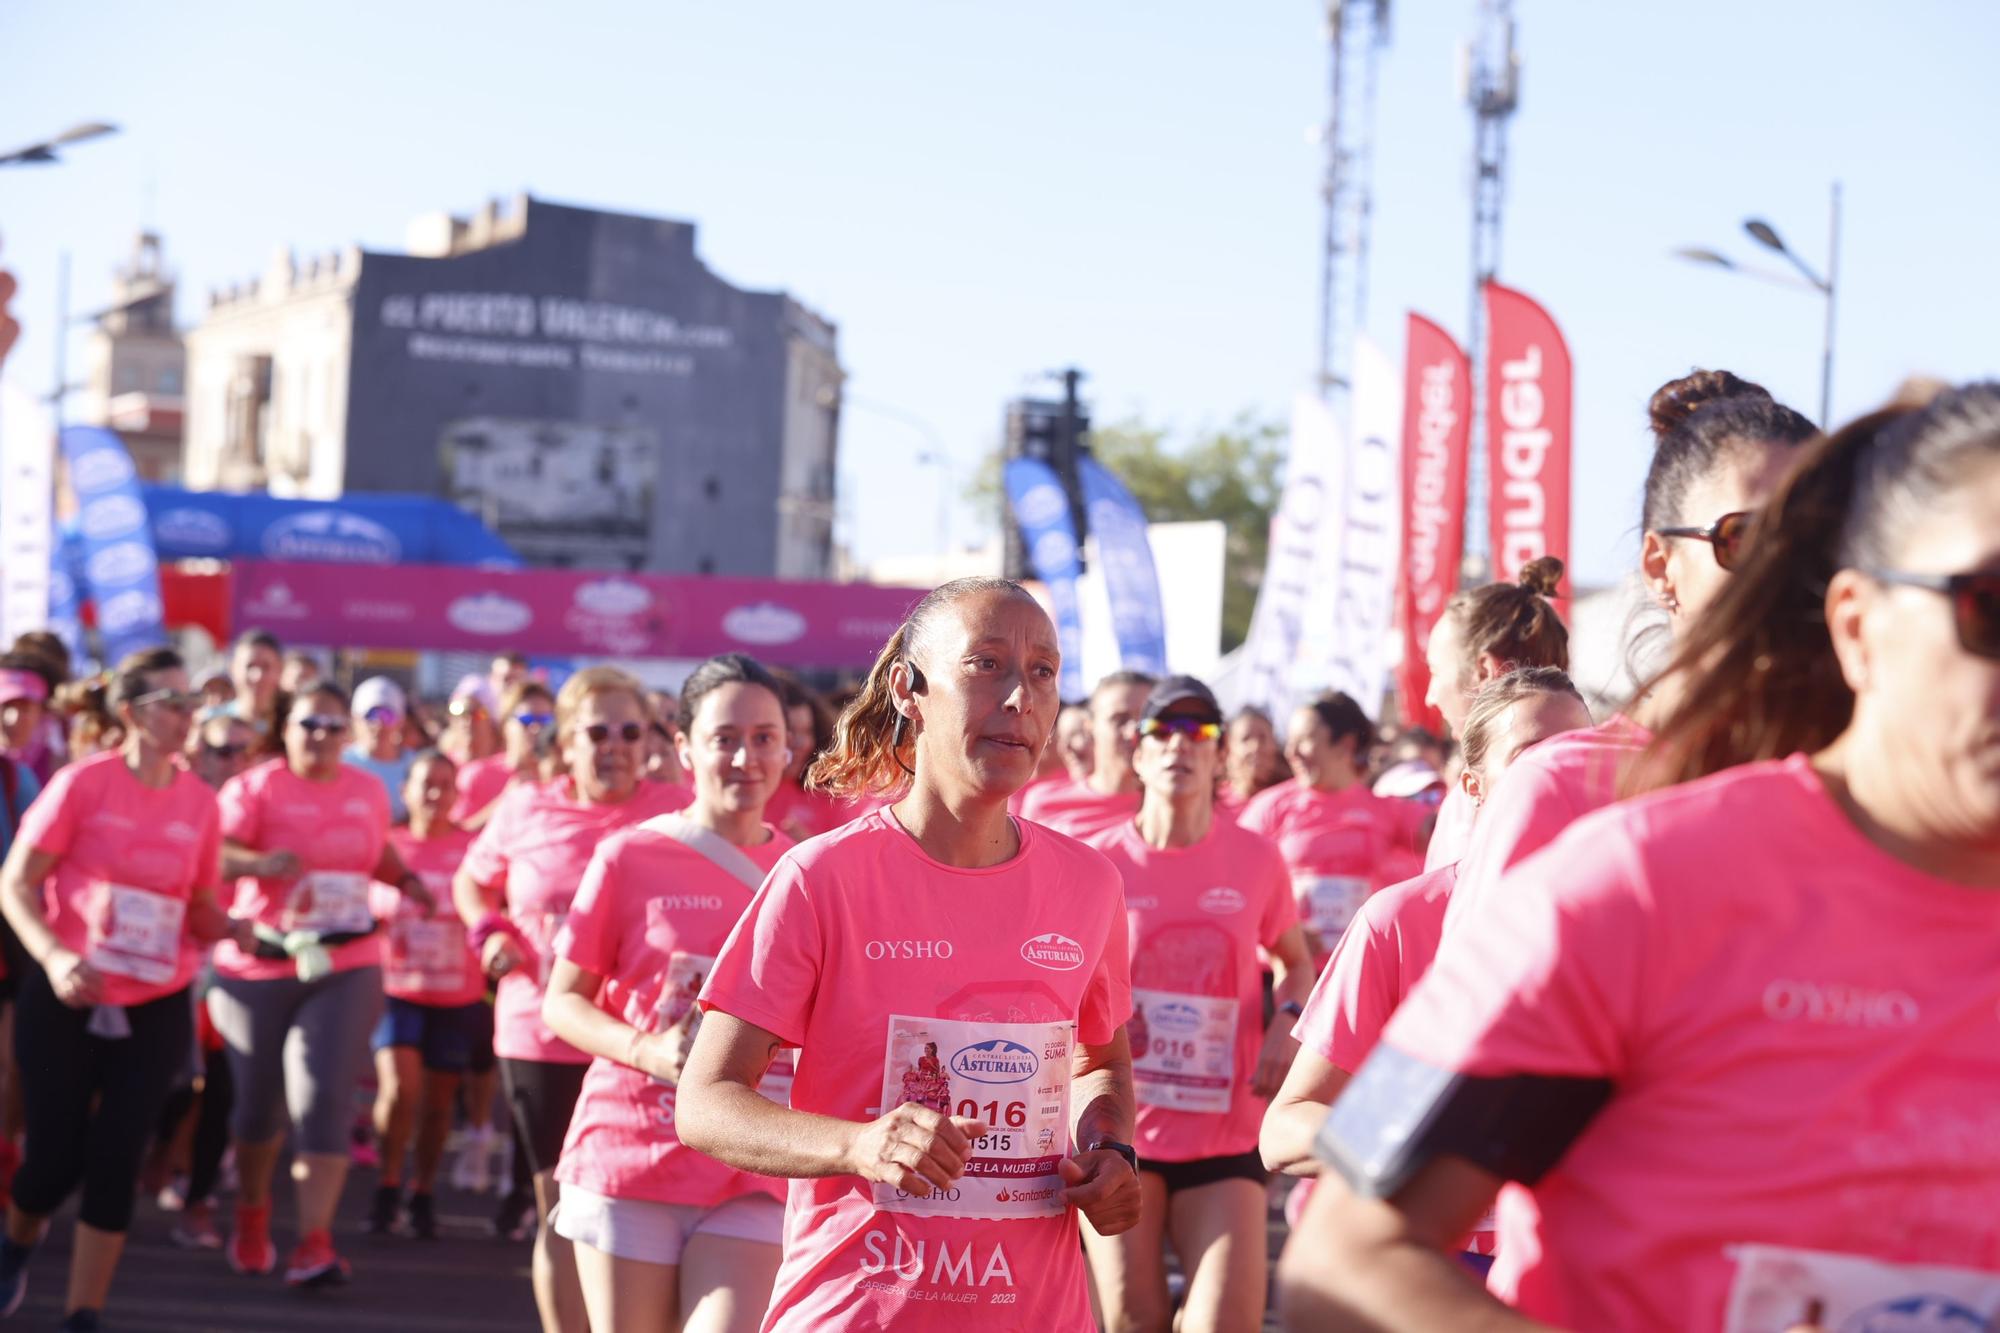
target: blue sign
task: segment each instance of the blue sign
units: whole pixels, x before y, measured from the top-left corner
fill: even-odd
[[[1146,515],[1124,484],[1094,459],[1085,456],[1078,465],[1090,531],[1096,538],[1098,558],[1109,599],[1114,632],[1123,668],[1157,674],[1166,672],[1164,616],[1156,567],[1149,545]]]
[[[48,628],[60,638],[68,652],[72,662],[81,663],[86,659],[82,618],[82,538],[72,520],[59,526],[51,559],[51,572],[49,586]]]
[[[518,568],[520,556],[473,515],[448,502],[427,496],[361,493],[330,501],[283,499],[262,493],[234,494],[149,485],[139,488],[159,559],[210,558],[339,563],[472,565],[493,568]]]
[[[1004,482],[1011,509],[1022,531],[1030,565],[1047,588],[1054,611],[1061,655],[1060,694],[1065,701],[1079,701],[1086,697],[1082,671],[1082,629],[1076,587],[1081,568],[1077,539],[1066,494],[1053,468],[1037,459],[1017,458],[1005,463]]]
[[[90,426],[70,426],[61,430],[60,448],[72,492],[77,501],[76,529],[80,539],[82,590],[95,604],[105,663],[113,664],[131,652],[167,642],[156,556],[132,460],[122,440],[111,430]]]

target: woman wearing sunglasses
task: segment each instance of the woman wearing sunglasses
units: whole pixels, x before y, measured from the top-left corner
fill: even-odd
[[[291,702],[283,735],[286,754],[235,777],[220,793],[224,873],[237,877],[233,913],[256,924],[254,947],[227,941],[217,948],[209,1011],[227,1046],[235,1092],[232,1128],[241,1187],[226,1257],[240,1274],[268,1274],[277,1263],[270,1230],[271,1182],[290,1122],[299,1237],[285,1269],[286,1282],[298,1286],[335,1285],[348,1277],[348,1264],[334,1251],[330,1231],[348,1168],[352,1099],[382,1002],[381,953],[371,901],[371,881],[394,886],[427,911],[436,909],[432,896],[390,845],[388,796],[379,779],[340,761],[350,724],[346,694],[322,681]]]
[[[534,1179],[539,1223],[532,1267],[537,1303],[546,1333],[576,1333],[588,1326],[570,1242],[551,1231],[550,1218],[560,1193],[553,1175],[590,1057],[554,1035],[540,1013],[556,941],[596,844],[617,830],[686,805],[690,795],[681,787],[641,782],[647,713],[640,682],[615,668],[595,667],[578,672],[563,685],[555,709],[556,748],[566,773],[545,785],[515,785],[501,799],[453,879],[454,900],[487,975],[497,980],[494,1045],[518,1133]]]
[[[1112,1329],[1206,1331],[1256,1329],[1263,1321],[1268,1276],[1266,1173],[1256,1151],[1260,1119],[1297,1049],[1284,1013],[1265,1026],[1259,950],[1273,961],[1276,997],[1293,1013],[1310,994],[1314,971],[1283,858],[1267,840],[1216,814],[1214,795],[1222,758],[1223,713],[1206,685],[1177,675],[1160,681],[1145,706],[1133,761],[1144,788],[1137,818],[1089,839],[1122,873],[1128,919],[1134,1012],[1126,1027],[1133,1053],[1141,1198],[1139,1224],[1117,1237],[1084,1233],[1099,1305]],[[1178,1320],[1172,1318],[1164,1250],[1170,1244],[1188,1281]]]
[[[1650,419],[1657,443],[1644,488],[1641,575],[1675,642],[1681,639],[1726,586],[1748,546],[1754,517],[1816,430],[1806,418],[1773,400],[1766,390],[1725,371],[1698,371],[1660,387],[1650,402]],[[1467,845],[1447,914],[1448,928],[1488,894],[1501,873],[1550,841],[1578,817],[1615,800],[1623,772],[1673,705],[1679,686],[1669,677],[1643,692],[1626,711],[1595,727],[1567,734],[1525,755],[1483,805]]]
[[[26,1116],[26,1154],[15,1176],[0,1253],[0,1316],[13,1313],[24,1297],[26,1260],[47,1229],[47,1219],[80,1184],[82,1201],[72,1256],[64,1329],[95,1329],[124,1245],[141,1157],[175,1079],[189,1060],[194,1037],[189,989],[202,945],[236,931],[217,902],[221,837],[214,794],[177,762],[185,747],[195,701],[180,657],[160,648],[121,661],[109,690],[125,734],[122,748],[65,766],[26,813],[0,874],[0,907],[33,964],[19,980],[15,1036]]]
[[[1757,539],[1704,619],[1689,629],[1668,672],[1681,686],[1639,771],[1647,786],[1682,783],[1595,814],[1507,876],[1476,931],[1453,934],[1329,1117],[1319,1152],[1353,1187],[1321,1190],[1300,1238],[1286,1308],[1299,1327],[1683,1330],[1990,1325],[2000,1306],[2000,1164],[1992,1113],[2000,987],[2000,384],[1979,384],[1866,416],[1812,447],[1762,516]],[[1460,1281],[1435,1254],[1435,1241],[1484,1207],[1505,1179],[1525,1185],[1500,1197],[1500,1250],[1490,1288],[1512,1311]]]
[[[556,721],[554,694],[540,681],[525,680],[513,686],[502,706],[503,748],[499,753],[465,763],[459,771],[458,794],[450,815],[456,825],[476,832],[484,827],[500,797],[516,784],[539,784],[552,775]]]

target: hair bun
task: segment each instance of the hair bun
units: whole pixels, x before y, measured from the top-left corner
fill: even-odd
[[[1668,382],[1658,389],[1649,402],[1649,424],[1656,437],[1664,437],[1685,422],[1702,407],[1719,400],[1738,397],[1771,398],[1769,392],[1760,385],[1742,379],[1730,371],[1695,369],[1687,375]]]
[[[1564,562],[1556,556],[1543,556],[1528,562],[1521,571],[1518,584],[1544,597],[1553,597],[1557,594],[1565,568]]]

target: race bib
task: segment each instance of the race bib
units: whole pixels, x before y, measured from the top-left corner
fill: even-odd
[[[1352,876],[1320,876],[1300,875],[1294,879],[1294,890],[1304,924],[1318,936],[1325,948],[1330,949],[1336,944],[1370,893],[1369,880]]]
[[[452,918],[426,919],[412,915],[399,915],[391,920],[387,958],[388,984],[397,990],[427,993],[449,993],[464,990],[468,979],[466,934],[462,923]]]
[[[306,874],[292,890],[285,915],[287,929],[321,934],[364,934],[373,929],[374,921],[370,907],[370,878],[358,872],[317,871]]]
[[[907,1101],[955,1116],[979,1119],[989,1127],[975,1142],[964,1174],[952,1189],[916,1197],[885,1183],[873,1185],[875,1204],[886,1211],[927,1216],[1003,1219],[1060,1215],[1066,1207],[1057,1166],[1067,1152],[1071,1057],[1075,1024],[1069,1021],[1041,1023],[971,1022],[892,1015],[889,1020],[881,1106],[885,1111]]]
[[[101,883],[93,887],[97,908],[90,925],[87,959],[99,971],[154,985],[171,983],[178,970],[186,902],[152,891],[109,883]]]
[[[1132,1039],[1136,1100],[1146,1105],[1186,1112],[1225,1114],[1231,1107],[1239,1002],[1234,998],[1197,996],[1133,987],[1134,1012],[1126,1030]]]
[[[2000,1309],[2000,1274],[1949,1267],[1894,1264],[1859,1256],[1761,1245],[1741,1245],[1728,1250],[1737,1267],[1723,1333],[1771,1333],[1808,1320],[1833,1333],[1976,1333],[1992,1327]]]
[[[713,968],[715,959],[711,956],[674,951],[670,954],[659,993],[642,1014],[627,1014],[634,1027],[653,1034],[670,1033],[679,1042],[682,1059],[691,1048],[700,1023],[701,1011],[696,1001],[702,987]]]

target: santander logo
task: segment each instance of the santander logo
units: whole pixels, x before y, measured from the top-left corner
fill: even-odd
[[[1052,932],[1029,939],[1021,945],[1020,954],[1026,962],[1051,970],[1066,971],[1077,970],[1083,963],[1085,955],[1082,945],[1066,936]]]
[[[1501,489],[1504,500],[1504,548],[1496,554],[1497,571],[1510,578],[1531,561],[1547,554],[1548,505],[1542,471],[1554,437],[1544,424],[1545,399],[1542,387],[1543,359],[1540,343],[1530,343],[1520,359],[1501,362],[1502,387],[1498,396],[1502,428],[1500,458],[1504,478]]]

